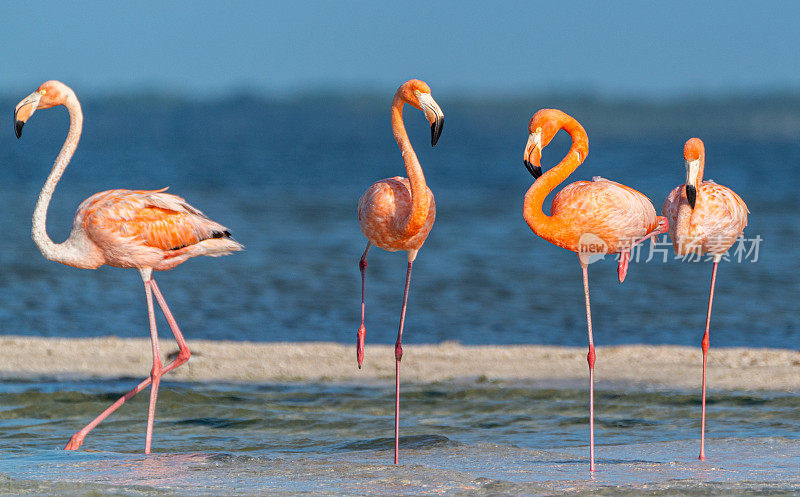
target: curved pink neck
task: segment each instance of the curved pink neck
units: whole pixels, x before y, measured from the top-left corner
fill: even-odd
[[[569,133],[572,139],[572,146],[564,159],[537,179],[529,189],[524,197],[523,210],[523,216],[526,222],[534,233],[547,239],[544,235],[555,228],[553,218],[545,214],[542,209],[545,198],[576,169],[585,159],[588,153],[588,138],[584,129],[576,120],[563,113],[557,120],[558,129],[563,129]]]
[[[69,113],[70,119],[69,131],[65,141],[55,161],[52,169],[39,195],[33,216],[32,229],[32,238],[42,253],[47,259],[72,265],[80,260],[81,255],[72,249],[71,245],[65,243],[55,244],[46,232],[46,220],[48,207],[56,186],[76,150],[82,130],[82,110],[75,94],[70,90],[64,104]]]
[[[408,137],[402,117],[403,108],[405,101],[401,94],[401,89],[397,90],[391,106],[391,123],[394,136],[402,155],[407,174],[411,187],[412,206],[407,218],[401,221],[399,228],[403,235],[410,237],[417,233],[424,226],[430,205],[430,200],[427,187],[422,169]]]

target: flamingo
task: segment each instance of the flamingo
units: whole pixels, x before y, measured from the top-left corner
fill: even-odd
[[[395,349],[396,369],[394,451],[394,463],[398,465],[399,441],[399,387],[400,367],[403,351],[401,344],[413,263],[431,229],[435,218],[435,204],[433,194],[426,184],[422,169],[406,132],[402,116],[403,106],[407,103],[423,111],[431,126],[431,146],[435,146],[443,130],[444,116],[439,106],[432,97],[430,88],[424,81],[413,79],[402,84],[395,93],[391,108],[391,121],[394,136],[402,155],[408,178],[398,176],[381,180],[370,186],[360,198],[358,208],[359,227],[368,241],[359,262],[362,286],[361,324],[357,332],[357,362],[360,370],[364,357],[364,344],[366,331],[364,326],[365,304],[365,273],[367,266],[367,256],[372,244],[388,251],[406,250],[408,259],[403,301]]]
[[[551,243],[577,253],[582,271],[589,344],[587,359],[589,370],[590,450],[590,472],[595,472],[594,443],[594,367],[596,356],[593,340],[589,294],[588,271],[591,255],[619,253],[618,276],[620,284],[626,276],[631,247],[666,230],[666,218],[657,216],[653,206],[647,197],[632,188],[597,176],[591,181],[577,181],[566,186],[553,198],[550,217],[543,213],[542,206],[545,198],[584,161],[588,153],[588,138],[584,129],[578,121],[560,110],[543,108],[533,116],[529,124],[529,136],[524,153],[523,162],[536,181],[525,194],[522,216],[535,234]],[[572,145],[566,157],[556,166],[542,175],[541,162],[542,149],[548,145],[555,135],[562,128],[572,137]]]
[[[87,434],[120,406],[144,388],[151,384],[146,433],[145,453],[150,454],[157,396],[161,376],[189,361],[191,353],[152,275],[152,271],[168,270],[195,256],[203,255],[215,257],[242,250],[243,246],[231,239],[230,232],[179,197],[165,192],[166,188],[154,191],[117,189],[98,193],[85,200],[77,209],[69,237],[63,243],[54,243],[46,232],[46,214],[53,192],[76,149],[81,135],[83,118],[80,104],[73,90],[61,82],[52,80],[44,83],[16,105],[14,116],[16,137],[20,138],[23,126],[36,110],[62,105],[68,109],[70,120],[68,135],[39,196],[33,216],[32,237],[42,254],[47,259],[78,268],[95,269],[103,265],[138,269],[144,284],[148,310],[153,359],[151,375],[120,398],[86,426],[74,434],[66,445],[64,450],[76,450],[81,446]],[[165,367],[161,362],[152,295],[154,295],[171,329],[179,348],[179,354]]]
[[[714,290],[718,264],[723,255],[741,235],[747,224],[747,215],[749,211],[745,203],[734,191],[711,180],[703,181],[705,158],[705,146],[700,138],[691,138],[685,143],[684,154],[686,173],[686,182],[673,189],[668,195],[663,206],[662,213],[669,221],[669,235],[672,240],[675,252],[680,255],[703,254],[711,254],[713,262],[705,329],[701,344],[703,358],[702,375],[701,442],[699,460],[705,460],[706,371],[709,345],[709,329]]]

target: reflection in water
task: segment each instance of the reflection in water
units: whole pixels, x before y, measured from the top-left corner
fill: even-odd
[[[309,384],[224,385],[166,384],[156,420],[154,447],[158,452],[144,457],[141,413],[146,409],[147,398],[136,399],[94,431],[85,443],[86,450],[67,452],[58,449],[85,417],[127,385],[125,380],[100,382],[6,382],[0,388],[0,470],[13,479],[0,482],[5,493],[82,495],[91,491],[121,495],[221,495],[249,495],[308,492],[317,495],[365,494],[374,495],[536,495],[566,492],[596,492],[614,495],[643,489],[686,494],[730,494],[769,491],[800,492],[800,443],[800,398],[780,393],[715,394],[714,418],[707,446],[709,461],[697,462],[697,395],[673,391],[599,391],[598,473],[590,478],[586,470],[585,392],[581,390],[541,390],[517,383],[409,385],[403,408],[407,415],[401,445],[404,455],[401,466],[391,465],[393,392],[391,384],[373,386]]]
[[[208,458],[207,454],[195,453],[183,454],[161,453],[127,459],[115,458],[80,462],[74,465],[74,471],[86,475],[93,475],[92,481],[114,485],[142,485],[161,488],[170,488],[192,486],[205,486],[204,482],[190,477],[195,467],[206,462]]]

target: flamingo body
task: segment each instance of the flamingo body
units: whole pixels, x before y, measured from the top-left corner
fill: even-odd
[[[368,252],[372,244],[388,251],[406,251],[408,260],[405,287],[395,350],[396,369],[394,451],[394,463],[399,464],[399,415],[400,365],[403,354],[402,337],[413,262],[431,230],[435,219],[435,204],[432,192],[427,186],[421,166],[407,134],[403,120],[403,108],[406,103],[423,111],[431,126],[431,145],[435,146],[442,131],[444,115],[432,97],[430,88],[424,81],[413,79],[402,84],[396,91],[391,108],[391,120],[394,137],[400,149],[408,177],[394,177],[381,180],[371,185],[361,197],[358,206],[358,218],[361,231],[368,240],[365,250],[359,262],[362,284],[361,324],[357,332],[356,354],[358,367],[361,368],[364,359],[365,325],[365,276]]]
[[[103,264],[123,268],[151,268],[158,271],[171,269],[190,258],[201,255],[212,256],[223,256],[242,249],[241,245],[230,238],[230,232],[222,225],[212,220],[178,196],[165,193],[166,188],[159,190],[111,190],[98,193],[88,198],[78,207],[73,224],[73,232],[85,239],[85,243],[92,246],[91,254],[95,267]]]
[[[24,125],[36,110],[62,105],[67,108],[70,118],[69,132],[39,196],[33,215],[32,238],[45,258],[73,267],[94,269],[104,265],[138,269],[144,284],[147,302],[153,359],[150,376],[120,398],[87,425],[72,436],[64,449],[75,450],[81,446],[88,433],[128,400],[145,388],[150,387],[150,395],[144,452],[150,454],[157,396],[161,376],[189,361],[191,352],[152,275],[152,270],[168,270],[197,255],[220,256],[241,250],[242,246],[233,240],[225,227],[213,221],[180,197],[165,192],[166,188],[154,191],[117,189],[101,192],[89,197],[77,208],[69,238],[60,244],[52,241],[46,231],[47,210],[56,186],[76,150],[82,130],[83,114],[76,95],[69,87],[58,81],[48,81],[16,105],[14,113],[15,132],[19,139]],[[153,296],[157,300],[180,350],[171,362],[165,365],[161,363]]]
[[[412,197],[410,181],[403,177],[394,177],[378,181],[368,188],[359,200],[358,211],[358,216],[360,228],[365,237],[374,245],[388,251],[419,251],[433,227],[436,212],[434,198],[430,188],[426,187],[429,204],[427,211],[423,211],[418,214],[421,228],[408,236],[402,232],[402,223],[414,214],[412,210]]]
[[[741,197],[732,190],[707,179],[697,186],[697,198],[695,208],[689,206],[685,190],[686,184],[682,184],[673,189],[666,198],[662,211],[669,221],[669,235],[673,243],[674,250],[680,255],[686,255],[691,253],[710,254],[719,256],[725,253],[741,235],[747,224],[748,209]]]
[[[551,243],[576,253],[580,251],[579,242],[582,235],[590,233],[599,237],[606,243],[607,253],[617,253],[630,248],[630,242],[642,238],[655,229],[659,224],[655,209],[647,197],[636,190],[616,182],[595,175],[592,181],[577,181],[566,186],[554,197],[551,207],[551,218],[558,221],[547,230],[534,228],[534,232]]]
[[[701,438],[699,460],[705,460],[706,393],[707,381],[707,360],[710,343],[710,321],[718,264],[722,257],[741,235],[747,224],[747,216],[749,212],[745,203],[733,190],[709,180],[703,181],[705,161],[705,146],[700,138],[690,138],[684,146],[684,157],[686,169],[686,182],[673,189],[668,195],[661,211],[669,220],[669,232],[675,252],[680,255],[695,254],[699,256],[707,253],[713,255],[713,262],[705,329],[701,342],[702,360],[701,415]]]
[[[595,253],[620,253],[618,276],[620,284],[625,279],[631,247],[666,230],[666,218],[657,216],[652,204],[646,196],[627,186],[599,177],[594,177],[592,181],[577,181],[566,186],[553,198],[550,216],[544,214],[542,207],[545,198],[575,170],[581,165],[588,153],[588,138],[584,129],[574,118],[557,109],[542,109],[533,116],[529,124],[529,137],[524,154],[524,163],[536,180],[526,193],[523,203],[523,217],[533,232],[551,243],[577,253],[582,271],[587,322],[589,381],[589,470],[595,472],[594,441],[593,373],[596,357],[593,338],[588,276],[588,257],[583,245],[599,246]],[[573,138],[570,151],[562,161],[543,175],[540,164],[542,149],[548,145],[555,135],[562,128]]]

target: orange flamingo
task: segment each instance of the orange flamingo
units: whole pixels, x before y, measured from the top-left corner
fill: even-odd
[[[68,239],[62,243],[54,243],[46,233],[46,214],[53,192],[76,149],[81,135],[83,118],[80,104],[72,89],[58,81],[48,81],[16,105],[14,115],[16,136],[20,137],[23,126],[36,110],[62,105],[67,108],[70,118],[69,133],[38,198],[33,217],[32,237],[45,258],[78,268],[95,269],[103,265],[138,269],[143,280],[146,294],[153,355],[153,365],[150,376],[119,399],[84,428],[74,434],[64,450],[77,450],[88,433],[121,405],[147,386],[151,385],[146,434],[145,453],[150,453],[156,402],[160,380],[163,375],[188,361],[191,353],[152,275],[152,271],[168,270],[195,256],[222,256],[244,248],[232,239],[229,231],[177,196],[165,193],[165,189],[153,191],[112,190],[98,193],[88,198],[78,207]],[[154,294],[178,344],[179,352],[176,358],[164,367],[161,363],[152,295]]]
[[[667,230],[665,218],[657,216],[654,207],[647,197],[634,189],[600,177],[594,177],[592,181],[578,181],[565,186],[553,199],[550,216],[545,215],[542,209],[544,199],[584,161],[588,153],[588,138],[584,129],[575,119],[561,111],[553,109],[542,109],[533,116],[529,124],[529,136],[523,157],[525,165],[536,180],[524,196],[523,217],[536,235],[558,246],[577,253],[582,270],[589,345],[587,360],[589,368],[590,422],[590,471],[595,472],[594,443],[593,373],[596,356],[593,341],[589,293],[588,270],[591,255],[619,253],[618,277],[621,284],[625,277],[632,246]],[[572,145],[566,157],[556,166],[542,175],[540,162],[542,151],[562,128],[572,137]]]
[[[675,252],[681,255],[695,254],[699,256],[707,253],[712,255],[713,263],[705,329],[701,345],[703,357],[702,385],[701,443],[699,459],[705,460],[706,369],[709,344],[709,329],[714,289],[718,264],[723,255],[741,235],[747,224],[747,215],[749,211],[744,201],[732,190],[709,180],[703,181],[705,150],[703,142],[698,138],[691,138],[685,143],[684,154],[686,173],[686,182],[673,189],[667,197],[661,213],[669,219],[669,235],[672,239]]]
[[[435,217],[435,204],[433,194],[426,184],[422,169],[406,132],[402,116],[405,102],[423,111],[431,126],[431,145],[435,146],[443,130],[444,116],[439,106],[432,97],[430,87],[422,80],[412,79],[402,84],[395,93],[391,108],[391,120],[394,137],[401,151],[408,178],[396,177],[380,180],[369,187],[359,200],[358,217],[361,230],[368,240],[365,250],[359,261],[362,283],[361,324],[357,333],[357,360],[359,369],[363,363],[365,333],[364,319],[365,311],[365,273],[367,266],[367,255],[372,244],[389,251],[407,250],[408,260],[404,294],[398,333],[395,348],[396,372],[394,450],[394,463],[398,464],[399,428],[399,382],[400,364],[403,353],[401,344],[413,262],[431,230]]]

